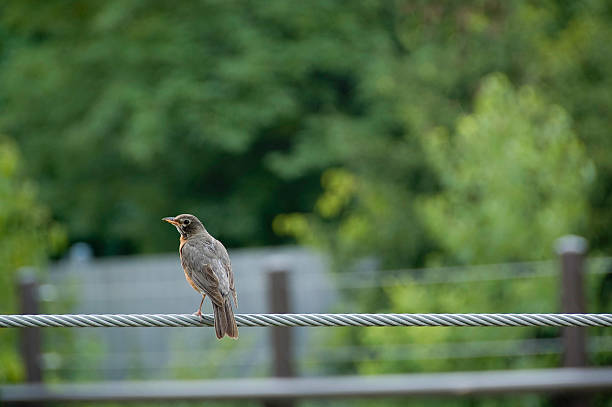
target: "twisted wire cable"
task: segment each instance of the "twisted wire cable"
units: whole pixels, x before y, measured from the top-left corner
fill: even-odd
[[[406,326],[451,326],[464,327],[485,326],[508,327],[532,326],[575,327],[612,327],[612,314],[236,314],[237,326],[246,327],[332,327],[355,326],[361,327]],[[192,327],[213,326],[214,320],[212,314],[204,314],[201,319],[197,316],[188,314],[89,314],[69,315],[0,315],[0,328],[55,327]]]

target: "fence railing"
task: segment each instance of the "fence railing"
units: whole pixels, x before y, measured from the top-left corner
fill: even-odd
[[[473,396],[499,394],[536,393],[552,393],[563,394],[570,392],[575,395],[585,392],[612,392],[612,368],[566,368],[562,369],[543,369],[395,375],[367,376],[346,376],[299,378],[282,378],[176,381],[102,382],[98,383],[45,385],[35,384],[0,386],[0,402],[29,402],[48,401],[57,402],[80,401],[100,402],[105,401],[218,400],[257,400],[267,402],[282,401],[284,406],[292,399],[378,397]]]
[[[584,271],[584,246],[579,238],[569,237],[561,241],[559,253],[561,262],[561,301],[563,314],[287,314],[290,310],[289,274],[284,270],[272,270],[269,274],[269,310],[278,314],[241,314],[236,317],[240,326],[270,326],[274,329],[271,340],[273,374],[279,377],[293,377],[296,372],[295,353],[291,331],[280,326],[558,326],[563,327],[563,337],[556,342],[555,352],[561,351],[563,355],[563,366],[586,367],[586,337],[584,326],[611,326],[612,314],[586,314],[583,277]],[[188,315],[141,315],[32,315],[0,316],[0,327],[19,326],[28,328],[22,330],[22,353],[25,362],[28,381],[36,383],[42,379],[39,326],[199,326],[212,324],[212,316],[205,316],[203,324],[198,318]],[[34,281],[29,277],[21,283],[22,313],[27,314],[36,314],[38,309],[38,290]],[[442,276],[426,279],[424,283],[442,283]],[[516,274],[509,272],[503,274],[504,279],[516,278]],[[451,282],[458,283],[470,282],[460,278],[451,278]],[[521,273],[521,278],[528,277],[530,273]],[[484,276],[492,281],[500,278]],[[531,341],[545,341],[549,339],[534,339]],[[476,278],[469,281],[480,281]],[[546,276],[552,275],[547,271]]]

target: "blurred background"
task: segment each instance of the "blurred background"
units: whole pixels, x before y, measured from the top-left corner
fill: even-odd
[[[19,313],[21,268],[30,267],[37,282],[40,313],[191,313],[200,298],[185,282],[178,260],[178,233],[160,218],[193,212],[231,252],[242,314],[270,311],[269,271],[286,270],[291,312],[391,312],[404,313],[560,312],[560,266],[553,248],[557,238],[570,233],[586,237],[588,245],[584,290],[588,312],[612,311],[612,123],[612,3],[603,0],[491,1],[203,1],[158,2],[150,0],[68,1],[4,0],[0,5],[0,313]],[[292,368],[296,376],[403,373],[558,367],[563,363],[559,328],[417,328],[335,329],[293,329]],[[260,377],[274,374],[269,329],[241,328],[239,341],[215,341],[212,330],[191,328],[139,329],[43,329],[40,373],[45,382]],[[19,383],[27,379],[16,330],[0,330],[0,383]],[[431,405],[553,405],[549,395],[428,400]],[[588,329],[588,364],[612,364],[612,332]],[[421,405],[423,400],[350,401],[354,404]],[[599,395],[593,405],[611,405],[611,399]],[[341,400],[318,404],[347,405]]]

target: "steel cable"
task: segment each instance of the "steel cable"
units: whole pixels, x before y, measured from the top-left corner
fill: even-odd
[[[236,314],[237,325],[244,327],[291,327],[382,326],[491,326],[527,326],[586,327],[591,326],[612,327],[612,314]],[[195,315],[185,314],[125,314],[67,315],[0,315],[0,328],[55,327],[197,327],[213,325],[213,316],[205,313],[201,319]]]

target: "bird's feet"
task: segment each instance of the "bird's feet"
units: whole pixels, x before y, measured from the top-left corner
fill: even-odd
[[[200,309],[197,310],[197,311],[192,314],[192,315],[197,316],[199,317],[200,321],[200,322],[204,322],[203,321],[202,313]]]

